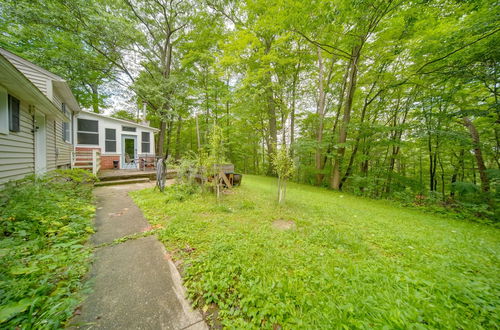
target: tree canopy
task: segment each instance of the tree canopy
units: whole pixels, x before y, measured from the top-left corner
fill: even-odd
[[[500,164],[500,112],[498,100],[499,77],[500,7],[492,0],[461,1],[341,0],[304,1],[300,0],[261,0],[147,1],[143,0],[83,1],[48,0],[44,1],[6,0],[0,6],[1,46],[25,57],[66,78],[83,106],[100,112],[106,98],[106,82],[117,81],[133,91],[137,105],[147,104],[148,117],[160,130],[157,140],[157,153],[178,160],[185,154],[208,148],[210,131],[214,124],[223,130],[227,158],[242,172],[275,175],[272,161],[281,144],[289,149],[295,163],[294,180],[376,198],[395,197],[411,200],[435,200],[441,203],[472,205],[473,213],[498,219]]]

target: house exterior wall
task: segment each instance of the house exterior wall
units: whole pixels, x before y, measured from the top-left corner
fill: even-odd
[[[20,99],[20,132],[9,132],[9,134],[0,134],[0,186],[11,180],[18,180],[29,174],[34,173],[34,149],[33,122],[32,116],[29,112],[27,103],[22,100],[18,95],[15,96]]]
[[[130,123],[119,121],[113,118],[107,118],[102,116],[98,116],[91,113],[81,112],[74,118],[73,128],[74,126],[73,138],[75,142],[75,146],[76,150],[95,149],[101,149],[101,169],[113,169],[113,160],[118,160],[121,169],[122,155],[122,135],[137,136],[137,147],[138,157],[143,157],[146,155],[153,158],[155,154],[154,143],[154,129],[140,126]],[[79,144],[77,142],[78,125],[77,120],[80,119],[97,120],[98,122],[99,144],[95,145]],[[116,152],[106,152],[105,145],[105,129],[107,128],[116,129]],[[146,154],[142,149],[142,132],[149,132],[150,134],[149,140],[150,146],[150,151]],[[136,132],[123,131],[122,126],[136,127]]]
[[[0,134],[0,187],[10,180],[17,180],[35,172],[35,158],[34,123],[33,116],[30,112],[28,103],[24,101],[22,95],[12,95],[20,100],[20,131],[7,134]],[[48,118],[46,120],[46,163],[47,172],[59,168],[70,168],[71,164],[71,152],[73,148],[72,144],[64,141],[62,135],[62,122]],[[37,111],[35,106],[33,111]]]
[[[70,168],[71,164],[71,153],[73,150],[73,145],[69,142],[63,141],[63,126],[62,122],[56,122],[56,151],[57,149],[56,166],[58,168]]]

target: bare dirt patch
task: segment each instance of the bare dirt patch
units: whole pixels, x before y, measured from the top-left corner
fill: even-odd
[[[272,224],[273,227],[280,230],[287,230],[294,229],[296,226],[295,222],[291,220],[277,219],[279,220],[275,220]]]

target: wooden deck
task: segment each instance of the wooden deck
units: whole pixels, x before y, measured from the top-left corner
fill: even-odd
[[[138,178],[148,178],[152,180],[156,180],[156,170],[144,170],[146,171],[138,170],[113,169],[111,170],[101,170],[98,175],[100,181],[105,181],[122,180]],[[176,170],[167,170],[167,178],[173,178],[176,174]]]

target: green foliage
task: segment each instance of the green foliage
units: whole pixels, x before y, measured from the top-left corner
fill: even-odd
[[[80,303],[82,291],[82,277],[87,273],[92,250],[84,245],[92,231],[91,223],[95,209],[92,203],[92,186],[83,183],[95,180],[92,176],[79,170],[59,170],[42,177],[32,177],[7,185],[0,193],[0,306],[0,328],[24,328],[51,329],[63,327],[66,321],[72,314],[75,307]]]
[[[277,207],[271,197],[275,192],[276,179],[245,175],[246,184],[227,197],[223,206],[217,205],[210,195],[196,195],[181,202],[172,200],[149,189],[131,193],[152,224],[164,226],[157,234],[180,266],[189,295],[194,305],[208,312],[217,305],[219,321],[227,328],[470,328],[495,328],[499,321],[499,302],[500,288],[498,284],[500,237],[498,228],[467,221],[461,221],[390,205],[385,201],[377,201],[304,185],[289,184],[287,208]],[[276,227],[275,220],[293,221],[296,228],[282,229]]]
[[[111,117],[119,119],[128,120],[128,121],[137,122],[136,114],[135,116],[132,112],[125,110],[117,110],[111,114]]]
[[[48,173],[48,179],[55,181],[64,181],[73,183],[78,185],[81,184],[92,184],[99,179],[89,171],[82,169],[59,169]]]
[[[285,147],[281,147],[273,156],[272,161],[274,169],[279,178],[286,180],[293,176],[295,170],[293,160],[290,155],[288,149]]]
[[[208,156],[206,162],[206,166],[209,172],[209,173],[213,173],[217,171],[216,167],[224,162],[225,162],[225,151],[224,138],[223,131],[220,126],[214,124],[210,132],[209,138],[208,151]]]

